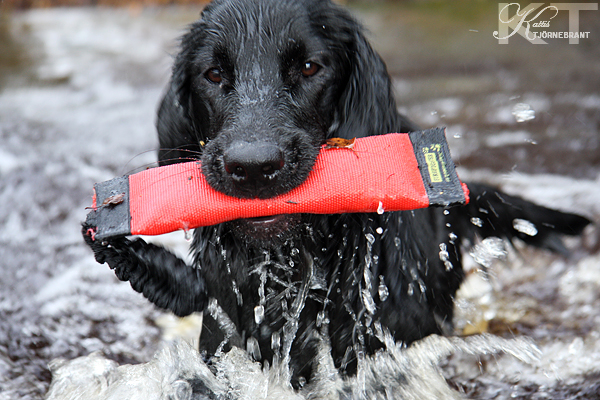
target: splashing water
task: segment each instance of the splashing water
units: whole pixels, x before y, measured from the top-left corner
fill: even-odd
[[[483,220],[480,218],[476,217],[472,217],[470,220],[470,222],[474,225],[478,227],[482,227],[483,225]]]
[[[362,293],[362,297],[363,305],[364,305],[367,312],[372,315],[375,314],[376,310],[376,305],[374,300],[369,290],[363,288]]]
[[[261,324],[264,318],[265,305],[266,301],[265,292],[265,286],[267,278],[267,267],[270,263],[270,254],[267,250],[264,253],[265,260],[254,267],[251,272],[253,274],[259,274],[260,284],[258,289],[259,303],[254,309],[254,317],[256,324]]]
[[[444,243],[440,243],[439,248],[440,248],[439,257],[440,259],[444,264],[446,271],[449,271],[453,269],[453,265],[449,260],[449,253],[447,250],[447,245]]]
[[[254,317],[256,324],[260,325],[264,319],[264,305],[260,304],[254,308]]]
[[[529,236],[533,236],[537,235],[538,231],[535,225],[531,222],[526,220],[520,219],[514,219],[513,222],[513,228],[516,230]]]
[[[486,268],[490,267],[494,259],[502,259],[506,257],[507,253],[504,242],[503,240],[497,237],[490,237],[485,239],[480,243],[474,246],[470,253],[469,253],[478,264]]]
[[[517,103],[512,109],[511,113],[515,118],[518,123],[524,122],[535,118],[535,112],[529,104],[523,103]]]
[[[282,361],[280,372],[284,382],[288,385],[290,385],[291,372],[289,368],[291,348],[297,332],[299,324],[300,315],[304,307],[314,272],[314,265],[311,257],[306,257],[307,264],[305,268],[305,272],[301,286],[289,312],[284,314],[284,316],[287,320],[283,327]]]
[[[255,360],[261,360],[262,356],[260,348],[260,344],[256,338],[251,336],[247,339],[246,344],[246,350],[249,355]]]
[[[378,288],[378,293],[379,297],[382,302],[386,300],[388,298],[389,294],[389,290],[385,283],[383,274],[379,276],[380,282]]]
[[[275,332],[271,334],[271,347],[275,354],[278,354],[281,346],[281,337],[278,331]]]
[[[376,311],[376,305],[372,295],[373,289],[373,276],[371,270],[372,265],[376,259],[372,253],[373,245],[375,241],[375,237],[372,234],[368,233],[364,235],[367,240],[367,249],[364,260],[363,275],[364,286],[361,290],[361,296],[362,302],[368,314],[373,315]],[[370,317],[368,320],[367,326],[370,325]]]
[[[524,363],[535,364],[541,354],[539,350],[530,340],[522,338],[504,339],[489,335],[480,335],[463,338],[453,337],[449,338],[432,335],[407,347],[401,343],[394,342],[391,334],[378,326],[378,334],[385,346],[385,350],[370,356],[363,355],[361,363],[361,376],[341,377],[335,368],[327,341],[320,339],[314,378],[295,393],[279,373],[281,366],[277,360],[270,368],[254,361],[245,350],[235,347],[215,359],[213,365],[216,374],[205,365],[199,353],[186,342],[180,341],[171,342],[158,352],[150,362],[139,364],[121,366],[97,353],[69,361],[55,359],[50,366],[54,378],[47,397],[48,400],[61,400],[67,398],[91,398],[109,400],[126,399],[137,400],[188,400],[200,395],[218,399],[319,399],[346,398],[351,393],[366,399],[462,399],[459,393],[450,387],[443,376],[438,365],[442,360],[455,353],[476,356],[504,353]]]
[[[187,224],[185,224],[183,229],[184,235],[184,239],[188,242],[190,242],[193,238],[193,237],[192,233]]]
[[[215,352],[215,356],[221,355],[224,347],[229,343],[240,346],[243,342],[237,331],[236,326],[224,310],[221,308],[216,299],[210,298],[208,303],[207,310],[211,316],[217,323],[224,335],[224,339],[220,344]]]

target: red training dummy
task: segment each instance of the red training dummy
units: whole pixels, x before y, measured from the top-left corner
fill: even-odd
[[[321,149],[314,166],[306,181],[288,193],[269,199],[241,199],[228,196],[211,188],[202,174],[199,162],[188,162],[150,169],[95,185],[94,203],[85,223],[97,228],[94,237],[100,239],[128,235],[158,235],[182,229],[186,230],[238,219],[290,213],[305,213],[322,214],[399,211],[435,206],[449,206],[468,203],[468,188],[459,181],[451,159],[443,128],[438,128],[406,134],[391,134],[358,138],[354,142],[341,139],[332,141]]]

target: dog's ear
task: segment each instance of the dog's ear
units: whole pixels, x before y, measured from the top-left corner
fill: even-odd
[[[175,60],[172,72],[172,76],[158,110],[156,123],[160,147],[158,152],[159,164],[164,165],[185,161],[191,158],[198,158],[201,150],[200,140],[204,140],[199,126],[193,117],[192,112],[202,114],[203,110],[192,110],[191,81],[192,68],[194,50],[200,46],[203,38],[203,23],[200,21],[193,24],[185,35],[181,39],[181,49]],[[196,116],[201,119],[202,115]]]
[[[357,23],[349,56],[350,73],[347,84],[340,97],[337,112],[337,129],[329,135],[347,138],[360,137],[397,132],[406,132],[418,130],[417,126],[398,113],[391,82],[385,63],[368,42]]]

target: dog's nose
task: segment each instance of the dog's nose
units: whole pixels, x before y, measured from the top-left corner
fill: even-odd
[[[255,190],[269,185],[281,170],[285,164],[283,154],[279,147],[273,144],[264,142],[254,143],[241,142],[232,144],[224,153],[224,166],[226,171],[236,183],[237,185]]]

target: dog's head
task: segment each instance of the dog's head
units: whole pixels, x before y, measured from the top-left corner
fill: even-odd
[[[215,0],[205,8],[199,21],[193,24],[182,40],[182,48],[175,62],[171,83],[159,110],[158,125],[160,144],[159,160],[163,165],[189,158],[192,153],[200,155],[203,171],[209,184],[218,191],[240,198],[270,198],[289,191],[302,183],[308,176],[324,139],[335,136],[348,138],[385,133],[398,128],[398,118],[385,65],[365,40],[359,24],[343,9],[329,1],[305,0]]]

